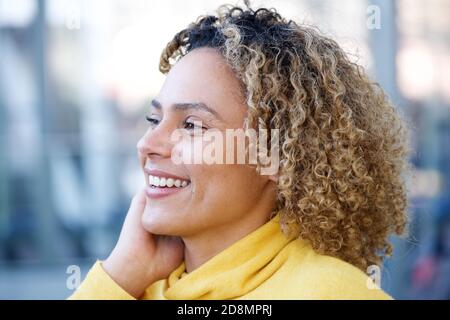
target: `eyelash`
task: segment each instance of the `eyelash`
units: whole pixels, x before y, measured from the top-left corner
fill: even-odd
[[[195,124],[191,122],[189,122],[185,120],[183,123],[184,127],[184,129],[191,130],[195,129]],[[150,122],[150,125],[154,127],[158,125],[159,124],[159,120],[152,118],[148,116],[145,117],[148,122]],[[201,127],[202,130],[206,130],[209,128],[205,127]],[[190,125],[193,127],[187,128],[186,128],[186,125]]]
[[[159,122],[159,120],[152,118],[148,116],[145,117],[146,119],[152,126],[156,126]]]

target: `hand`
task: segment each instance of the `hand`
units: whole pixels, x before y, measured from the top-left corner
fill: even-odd
[[[183,259],[184,245],[182,240],[178,237],[154,235],[150,233],[143,228],[141,220],[144,209],[148,200],[143,190],[133,198],[117,243],[110,255],[102,264],[104,269],[116,283],[120,285],[123,289],[136,298],[142,295],[146,288],[155,281],[166,278],[175,268],[179,266]]]

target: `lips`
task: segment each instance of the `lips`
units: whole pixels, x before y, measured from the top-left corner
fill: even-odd
[[[189,179],[164,171],[157,169],[151,169],[147,167],[144,167],[147,185],[146,189],[146,193],[148,197],[153,199],[157,199],[177,193],[189,187],[191,182]]]

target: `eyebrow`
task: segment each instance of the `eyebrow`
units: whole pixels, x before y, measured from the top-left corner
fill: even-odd
[[[194,102],[192,103],[175,103],[171,105],[172,108],[176,110],[190,110],[188,109],[200,110],[205,111],[213,115],[217,118],[223,121],[222,117],[213,109],[207,106],[205,103],[201,102]],[[152,99],[151,101],[151,105],[157,109],[161,110],[162,106],[160,102],[156,99]]]

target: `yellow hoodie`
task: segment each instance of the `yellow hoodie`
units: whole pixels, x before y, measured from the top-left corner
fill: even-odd
[[[165,279],[156,282],[149,286],[140,299],[148,300],[159,299],[393,299],[375,285],[365,273],[348,263],[333,257],[317,254],[306,241],[299,239],[288,239],[281,231],[278,215],[271,220],[224,250],[190,273],[186,273],[184,262]],[[135,299],[113,281],[103,269],[100,261],[96,261],[83,282],[69,299]]]

